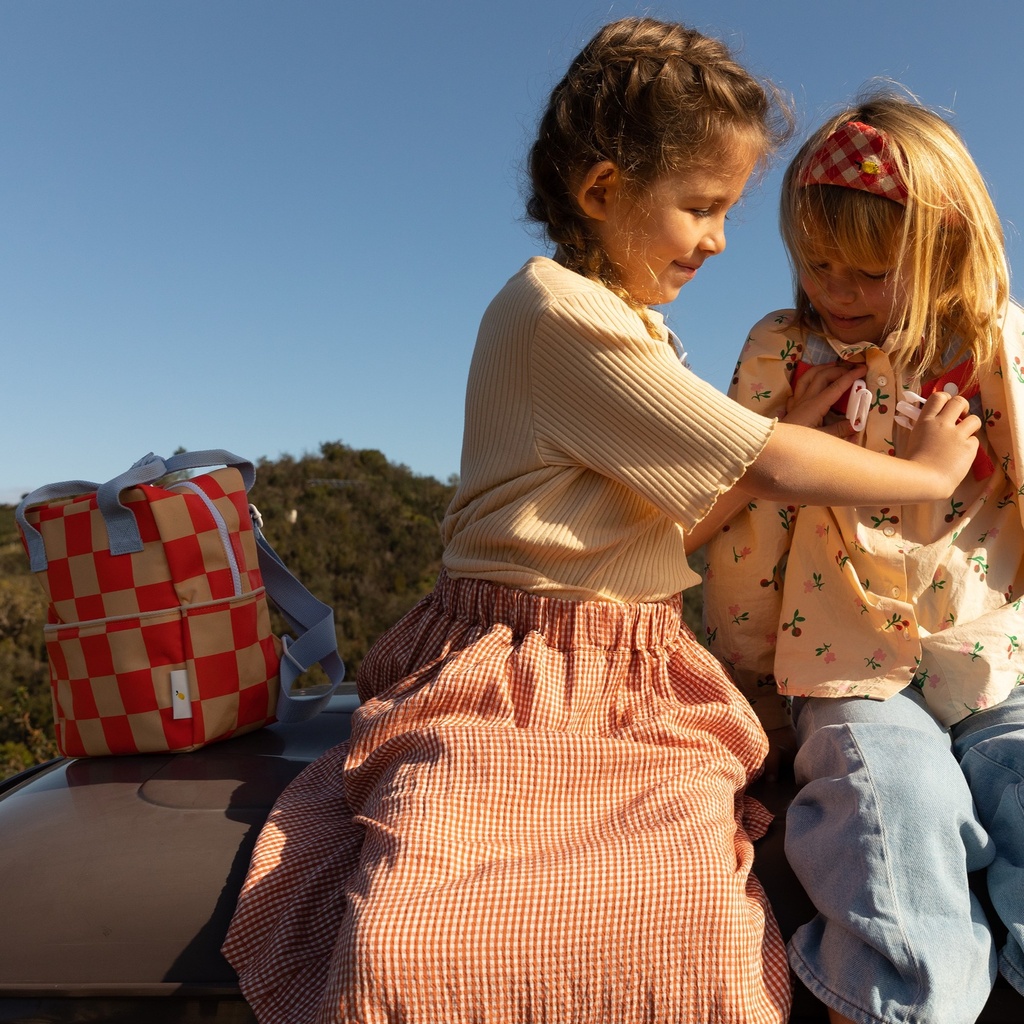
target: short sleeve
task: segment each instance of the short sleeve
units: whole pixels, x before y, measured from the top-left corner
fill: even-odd
[[[536,422],[538,451],[552,463],[580,464],[621,482],[688,530],[703,517],[719,495],[733,486],[760,452],[774,427],[774,421],[743,408],[683,367],[670,343],[647,336],[635,313],[610,292],[595,290],[552,305],[538,323],[530,384]]]

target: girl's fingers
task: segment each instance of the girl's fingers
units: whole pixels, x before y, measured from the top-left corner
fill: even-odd
[[[860,432],[850,421],[844,419],[832,424],[825,428],[821,428],[841,439],[847,439],[852,438]]]
[[[926,399],[923,405],[919,411],[918,421],[935,418],[952,402],[963,402],[963,399],[955,398],[944,392],[940,391],[936,391]]]
[[[967,433],[972,435],[978,433],[982,427],[982,420],[976,414],[969,414],[958,421],[957,427]]]
[[[971,434],[977,433],[981,428],[981,421],[979,417],[970,413],[969,401],[960,395],[952,396],[939,390],[931,395],[920,412],[918,423],[925,419],[952,420],[955,426],[964,433]]]
[[[937,392],[927,400],[914,392],[903,391],[903,400],[897,403],[896,408],[895,423],[909,430],[913,428],[927,409],[930,416],[956,417],[956,425],[967,423],[965,430],[973,433],[980,429],[980,419],[969,414],[969,402],[962,396],[949,394],[943,391]]]
[[[954,418],[958,420],[969,412],[969,402],[961,396],[952,396],[940,390],[931,395],[922,410],[922,414],[927,413],[930,408],[934,409],[934,415]]]
[[[851,368],[843,364],[830,363],[812,366],[795,384],[793,396],[798,401],[822,395],[826,395],[834,400],[843,394],[851,385],[854,380],[864,375],[866,368],[864,364]]]
[[[812,427],[819,426],[831,407],[865,374],[867,368],[862,364],[852,368],[846,365],[832,363],[813,366],[797,380],[786,406],[786,421]]]
[[[866,365],[861,365],[852,368],[844,367],[837,367],[838,373],[833,381],[824,389],[833,402],[843,395],[856,381],[864,376],[866,372]]]

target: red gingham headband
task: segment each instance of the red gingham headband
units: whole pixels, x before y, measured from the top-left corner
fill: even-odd
[[[842,126],[830,135],[822,146],[806,162],[799,178],[799,185],[828,184],[863,190],[906,205],[908,191],[891,156],[890,147],[884,134],[863,123],[852,121]]]

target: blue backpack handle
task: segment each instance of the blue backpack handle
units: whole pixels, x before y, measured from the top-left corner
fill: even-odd
[[[134,514],[120,502],[120,494],[126,489],[156,481],[169,474],[183,470],[224,465],[240,469],[246,490],[250,489],[255,480],[255,468],[251,462],[224,450],[207,450],[181,453],[164,459],[150,452],[122,474],[103,484],[87,481],[68,481],[41,486],[24,497],[16,508],[16,520],[25,538],[31,570],[39,573],[47,568],[48,562],[41,536],[36,528],[29,524],[25,514],[28,507],[45,502],[95,492],[108,534],[111,555],[120,555],[143,550],[143,545]]]
[[[127,489],[156,481],[169,474],[183,470],[223,465],[239,468],[247,492],[255,482],[255,469],[251,462],[221,449],[181,453],[164,460],[151,452],[138,461],[128,470],[99,487],[97,491],[97,502],[107,530],[111,556],[143,551],[143,544],[134,515],[120,500],[121,493]]]
[[[67,498],[97,490],[100,485],[89,481],[66,481],[42,486],[34,490],[23,498],[16,508],[15,517],[26,544],[31,569],[34,573],[43,571],[49,566],[42,538],[38,530],[27,521],[25,513],[29,506],[63,498]]]

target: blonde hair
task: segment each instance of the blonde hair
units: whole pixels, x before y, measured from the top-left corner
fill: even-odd
[[[530,191],[526,206],[527,216],[541,225],[556,248],[556,259],[574,271],[604,283],[643,315],[645,306],[627,293],[575,196],[588,170],[606,159],[616,165],[628,187],[638,195],[659,176],[682,167],[708,165],[739,137],[763,163],[791,133],[790,112],[773,86],[760,83],[741,67],[724,44],[683,26],[647,18],[626,18],[604,26],[578,55],[551,95],[529,157]]]
[[[901,321],[890,326],[903,332],[891,355],[896,372],[938,372],[971,355],[976,377],[992,369],[999,337],[999,318],[1009,298],[1009,278],[1002,229],[984,181],[959,134],[942,118],[911,97],[888,91],[871,94],[864,101],[830,119],[805,142],[785,172],[780,212],[781,231],[795,270],[798,321],[815,330],[821,326],[798,277],[826,252],[842,253],[842,262],[855,266],[886,267],[893,276],[905,275],[907,302]],[[805,165],[834,131],[851,120],[866,124],[887,136],[892,158],[908,191],[906,205],[858,189],[834,185],[799,185]],[[951,356],[946,353],[951,342],[956,346]]]

